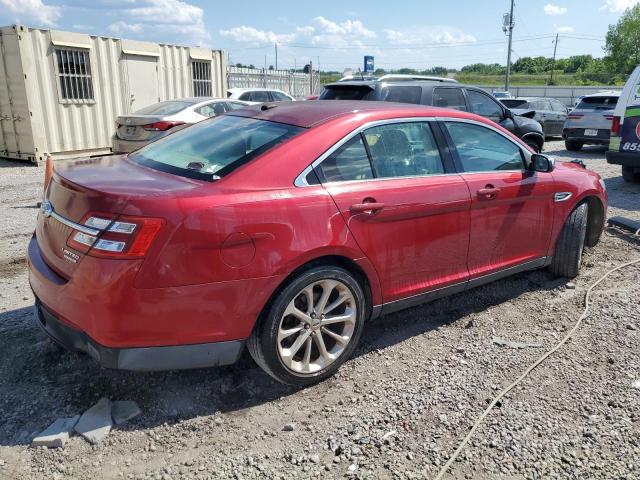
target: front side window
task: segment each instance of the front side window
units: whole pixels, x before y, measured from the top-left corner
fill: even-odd
[[[409,122],[378,126],[366,130],[364,134],[367,142],[377,177],[385,178],[411,176],[418,176],[444,173],[444,169],[438,148],[428,122]]]
[[[467,90],[467,94],[471,110],[475,114],[488,118],[498,123],[502,118],[503,114],[503,110],[496,100],[485,94],[474,90]]]
[[[380,100],[391,102],[421,104],[422,88],[418,86],[387,86],[382,89]]]
[[[373,178],[373,174],[370,162],[361,135],[356,135],[323,160],[317,168],[324,182],[363,180]]]
[[[553,99],[551,100],[550,100],[553,111],[561,113],[566,113],[567,109],[567,107],[559,101],[554,99]]]
[[[94,95],[89,52],[88,50],[74,49],[66,49],[56,48],[55,50],[58,73],[58,77],[60,88],[60,96],[62,100],[94,100]]]
[[[275,102],[276,101],[291,101],[291,98],[290,98],[286,95],[280,92],[276,91],[271,91],[271,94]]]
[[[286,124],[248,118],[225,115],[197,123],[152,143],[131,154],[129,158],[138,163],[163,171],[192,178],[211,180],[226,175],[250,160],[298,134],[303,128]]]
[[[203,96],[212,96],[211,68],[211,62],[205,61],[192,61],[192,72],[194,96],[200,97]]]
[[[474,124],[459,122],[445,122],[446,128],[453,142],[464,172],[480,172],[512,170],[524,170],[524,163],[521,148],[513,142],[490,128]]]

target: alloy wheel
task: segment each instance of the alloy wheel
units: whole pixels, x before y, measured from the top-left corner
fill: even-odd
[[[281,318],[277,335],[278,353],[284,366],[297,374],[312,374],[329,366],[341,356],[349,344],[354,333],[358,316],[356,300],[350,289],[341,281],[330,279],[324,279],[309,284],[297,293],[289,303]]]

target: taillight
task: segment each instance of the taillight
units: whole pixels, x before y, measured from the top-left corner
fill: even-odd
[[[121,216],[116,219],[104,214],[90,214],[85,217],[83,225],[90,228],[93,232],[75,230],[70,236],[67,242],[69,246],[83,253],[97,257],[128,259],[144,257],[165,220],[154,218]]]
[[[582,118],[584,116],[581,114],[570,114],[565,118],[569,119],[573,119],[573,120]]]
[[[621,117],[617,116],[613,116],[612,119],[611,133],[618,135],[619,133],[620,127]]]
[[[186,122],[174,121],[160,121],[147,125],[143,125],[143,129],[149,131],[165,131],[178,125],[182,125]]]

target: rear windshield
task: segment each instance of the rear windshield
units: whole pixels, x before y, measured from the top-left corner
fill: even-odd
[[[148,115],[170,115],[175,114],[188,107],[194,104],[190,102],[180,101],[165,101],[148,106],[141,109],[135,112],[135,114]]]
[[[586,97],[582,99],[576,108],[581,109],[613,109],[616,105],[619,97],[615,96],[599,96],[597,97]]]
[[[372,91],[372,89],[366,86],[343,85],[345,86],[339,86],[325,87],[318,98],[321,100],[364,100]]]
[[[302,127],[248,118],[225,115],[201,122],[160,139],[129,155],[129,158],[138,163],[163,171],[183,176],[205,180],[215,180],[229,173],[245,163],[304,130]]]
[[[504,98],[506,99],[500,99],[501,104],[502,103],[509,108],[527,108],[527,103],[529,103],[525,100],[512,99],[508,99]]]

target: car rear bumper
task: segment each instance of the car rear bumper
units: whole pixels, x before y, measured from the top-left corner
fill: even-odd
[[[565,128],[562,135],[563,139],[587,144],[600,145],[608,145],[610,140],[610,130],[606,129],[598,129],[598,136],[588,136],[584,134],[586,128]]]
[[[51,327],[49,334],[71,349],[85,351],[106,366],[125,369],[154,370],[203,367],[231,363],[236,360],[262,309],[283,277],[279,276],[180,286],[152,288],[134,288],[138,266],[134,263],[118,260],[107,260],[86,256],[77,263],[71,277],[63,278],[48,265],[34,235],[29,243],[28,256],[29,282],[39,304],[49,315],[49,323],[60,327]]]
[[[636,152],[632,153],[628,152],[619,152],[610,150],[606,152],[606,157],[607,163],[612,164],[630,167],[640,168],[640,152]]]
[[[129,153],[133,152],[141,148],[151,142],[153,140],[132,141],[124,140],[114,135],[112,138],[112,150],[114,154],[118,154]]]
[[[89,337],[85,332],[71,328],[63,323],[36,298],[35,308],[37,321],[39,325],[49,337],[69,350],[86,353],[106,368],[140,371],[173,370],[217,366],[235,363],[239,358],[244,348],[245,342],[241,340],[207,343],[203,344],[136,348],[109,348],[101,345]]]

